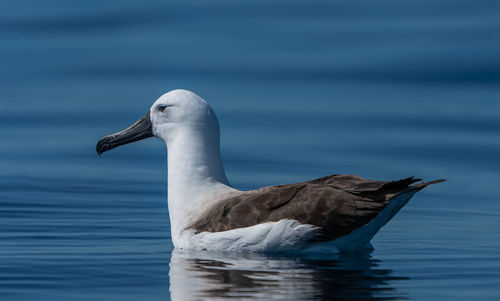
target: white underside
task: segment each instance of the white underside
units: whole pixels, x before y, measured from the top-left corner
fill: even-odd
[[[295,250],[304,248],[307,241],[314,236],[318,228],[314,226],[302,224],[295,220],[281,220],[277,222],[268,222],[249,227],[220,232],[204,232],[197,234],[192,229],[183,231],[179,238],[177,248],[186,249],[216,251],[228,251],[233,252],[237,251],[254,252],[276,251],[277,252]]]
[[[219,232],[204,232],[197,234],[192,229],[183,231],[177,241],[176,247],[189,250],[198,250],[239,252],[275,252],[298,251],[326,252],[345,251],[353,251],[372,247],[370,241],[373,237],[409,200],[413,196],[414,192],[394,197],[386,207],[375,219],[346,235],[329,242],[311,244],[307,242],[316,234],[319,229],[312,225],[302,224],[295,220],[284,220],[259,224],[254,226]]]

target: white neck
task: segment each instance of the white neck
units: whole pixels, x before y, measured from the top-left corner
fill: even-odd
[[[178,236],[182,230],[206,208],[218,200],[221,195],[237,191],[230,187],[225,174],[220,154],[219,137],[219,131],[204,131],[194,128],[185,127],[176,129],[166,142],[168,157],[168,205],[174,246]]]

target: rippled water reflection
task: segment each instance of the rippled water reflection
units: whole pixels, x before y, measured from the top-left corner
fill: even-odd
[[[395,275],[393,271],[379,267],[379,261],[372,258],[370,253],[357,253],[351,254],[306,256],[249,254],[229,254],[198,252],[186,252],[174,250],[170,264],[170,288],[172,300],[194,300],[202,298],[238,299],[242,298],[263,299],[322,300],[383,300],[405,298],[406,294],[397,290],[392,286],[392,282],[409,280],[409,278]]]

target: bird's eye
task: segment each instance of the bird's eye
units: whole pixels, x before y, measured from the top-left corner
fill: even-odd
[[[160,112],[164,112],[167,107],[167,105],[160,105],[159,104],[158,109]]]

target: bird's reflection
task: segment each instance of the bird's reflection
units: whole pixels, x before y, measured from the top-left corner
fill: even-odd
[[[204,252],[191,252],[173,250],[170,266],[170,287],[171,299],[175,301],[186,300],[221,299],[260,299],[264,300],[275,299],[308,300],[390,300],[405,299],[406,295],[396,290],[391,286],[394,282],[409,279],[404,277],[394,276],[391,270],[378,268],[379,262],[371,258],[370,253],[339,254],[283,255],[248,254],[235,254]]]

